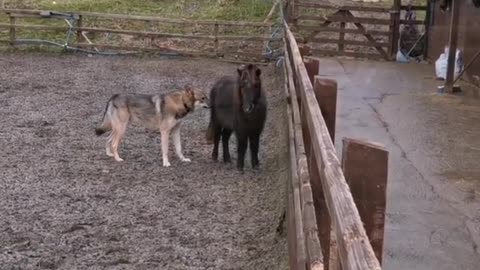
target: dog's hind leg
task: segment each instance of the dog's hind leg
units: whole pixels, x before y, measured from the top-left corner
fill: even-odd
[[[168,129],[164,130],[161,130],[161,142],[163,165],[165,167],[170,167],[171,165],[168,159],[168,154],[169,140],[170,130]]]
[[[112,141],[113,133],[110,133],[110,134],[107,139],[106,144],[106,155],[110,157],[113,157],[114,156],[112,152]]]
[[[116,161],[125,161],[119,156],[118,149],[119,145],[122,138],[126,130],[127,124],[128,123],[119,123],[118,126],[114,126],[113,130],[112,131],[113,136],[112,139],[112,144],[113,156]]]
[[[180,133],[180,124],[177,124],[172,130],[172,136],[175,149],[177,155],[181,161],[186,162],[190,162],[191,160],[185,157],[182,152],[181,140]]]

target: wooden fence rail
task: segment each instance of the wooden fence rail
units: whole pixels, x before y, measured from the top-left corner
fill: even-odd
[[[93,12],[65,12],[34,10],[12,9],[0,9],[0,15],[7,15],[10,19],[10,23],[0,23],[0,29],[9,29],[10,34],[9,39],[0,40],[1,43],[9,43],[13,46],[20,44],[31,44],[31,42],[18,42],[23,39],[18,33],[22,30],[39,31],[49,31],[58,33],[70,31],[76,34],[73,39],[67,41],[66,46],[74,46],[80,48],[90,48],[114,51],[147,52],[173,52],[188,56],[199,56],[218,57],[233,56],[243,58],[247,60],[268,60],[263,51],[264,47],[270,42],[281,42],[281,38],[269,36],[272,30],[273,23],[241,21],[207,20],[194,20],[174,19],[148,16],[97,13]],[[164,25],[183,26],[191,26],[202,29],[203,34],[191,33],[180,33],[151,31],[147,30],[154,22]],[[137,37],[143,39],[145,43],[123,42],[117,44],[105,38],[101,40],[93,40],[87,37],[87,33],[91,34],[98,33]],[[152,44],[153,39],[157,41],[162,39],[177,40],[195,40],[200,46],[192,46],[172,48],[167,45]],[[141,22],[145,23],[144,29],[130,29],[123,27],[114,27],[112,20],[127,22]],[[64,20],[67,24],[63,25],[49,23],[43,24],[43,21],[20,23],[21,19]],[[226,34],[235,29],[250,27],[260,34]],[[101,27],[88,25],[89,20],[96,23],[97,19],[106,20]],[[248,48],[235,48],[235,44],[248,44]],[[219,26],[224,27],[225,34],[219,31]]]
[[[285,21],[285,61],[286,85],[289,104],[288,107],[292,180],[289,184],[289,237],[290,269],[328,269],[332,266],[338,266],[346,270],[365,270],[379,269],[383,245],[383,232],[385,205],[386,170],[388,161],[386,151],[371,144],[359,142],[360,147],[352,147],[358,141],[347,141],[342,165],[337,157],[333,143],[335,124],[336,82],[318,78],[318,64],[304,62],[294,35]],[[368,166],[379,167],[375,175],[364,172],[365,164],[358,161],[358,155],[364,156]],[[364,199],[369,192],[376,193],[373,205]],[[344,166],[348,170],[350,178],[346,180],[343,170]],[[362,220],[367,221],[369,227],[365,228]],[[308,73],[307,66],[315,71]],[[357,210],[357,205],[362,206],[362,211]],[[371,147],[377,147],[379,151],[373,151]],[[351,192],[349,184],[355,185]],[[311,81],[315,82],[316,92]],[[314,208],[308,207],[313,203]]]

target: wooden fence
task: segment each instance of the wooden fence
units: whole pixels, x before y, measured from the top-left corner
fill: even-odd
[[[408,6],[401,6],[401,0],[395,0],[392,7],[356,5],[335,5],[330,2],[322,1],[308,2],[296,0],[290,0],[288,11],[288,21],[292,26],[299,42],[311,44],[313,55],[324,55],[345,56],[391,60],[397,52],[400,26],[407,22],[401,19],[401,10],[406,10]],[[424,20],[414,20],[414,24],[427,26],[427,16]],[[414,10],[427,11],[427,6],[410,6]]]
[[[386,190],[388,159],[388,152],[381,146],[351,139],[344,139],[342,162],[341,166],[334,147],[337,85],[335,80],[321,79],[318,75],[319,65],[318,60],[303,58],[293,34],[285,22],[285,86],[287,98],[288,126],[290,138],[291,178],[288,190],[288,241],[290,264],[291,269],[352,269],[364,270],[380,269],[383,245],[383,237],[386,201]]]
[[[7,38],[0,38],[0,42],[16,46],[23,44],[32,44],[31,39],[21,36],[21,31],[57,33],[64,33],[73,32],[73,38],[67,40],[65,46],[93,49],[97,51],[106,50],[113,52],[168,52],[191,56],[230,57],[251,60],[265,60],[273,55],[264,54],[265,46],[273,42],[278,44],[273,46],[281,47],[281,37],[272,37],[272,31],[273,23],[237,21],[172,19],[159,17],[96,13],[92,12],[63,12],[15,9],[0,9],[0,16],[6,16],[9,20],[0,20],[0,29],[6,29],[10,32]],[[116,35],[116,39],[111,37]]]

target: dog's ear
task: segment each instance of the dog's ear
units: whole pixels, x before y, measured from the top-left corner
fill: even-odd
[[[192,88],[191,84],[186,84],[184,87],[184,88],[188,94],[192,95],[194,94],[193,90],[193,86]]]

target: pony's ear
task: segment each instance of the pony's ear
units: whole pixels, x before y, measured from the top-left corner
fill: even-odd
[[[255,74],[257,78],[260,77],[261,73],[261,69],[257,68],[255,72]]]

